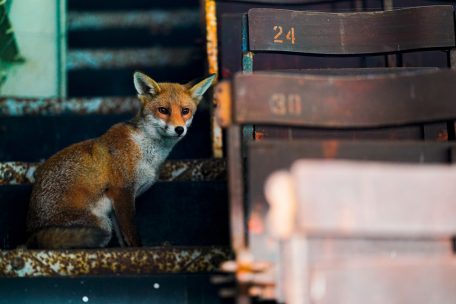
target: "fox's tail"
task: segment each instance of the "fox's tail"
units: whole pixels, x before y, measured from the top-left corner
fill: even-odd
[[[90,248],[105,247],[109,242],[111,238],[111,233],[95,227],[51,227],[39,230],[30,236],[26,243],[26,248],[43,249],[60,249],[83,248]]]

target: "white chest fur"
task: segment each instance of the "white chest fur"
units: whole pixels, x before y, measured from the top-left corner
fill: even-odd
[[[163,140],[152,139],[141,133],[136,133],[133,137],[135,141],[141,148],[141,158],[136,167],[135,190],[135,196],[142,194],[144,192],[158,180],[160,167],[170,152],[174,144],[171,145],[167,142]]]

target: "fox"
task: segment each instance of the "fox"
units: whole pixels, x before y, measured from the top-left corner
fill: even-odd
[[[83,141],[67,147],[52,156],[37,168],[27,216],[26,231],[29,236],[25,248],[50,249],[94,248],[106,247],[115,233],[120,246],[139,247],[141,243],[134,221],[135,211],[135,198],[143,193],[157,181],[160,167],[176,144],[186,135],[198,106],[204,94],[212,84],[215,78],[214,74],[198,82],[191,82],[186,84],[170,83],[158,83],[146,74],[136,71],[132,77],[140,104],[139,111],[133,119],[113,125],[100,137]]]

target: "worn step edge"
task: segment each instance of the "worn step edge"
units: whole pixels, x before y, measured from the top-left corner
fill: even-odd
[[[29,98],[7,97],[0,97],[0,116],[16,116],[39,115],[49,115],[72,114],[82,115],[93,114],[114,114],[135,113],[139,108],[139,100],[135,97],[106,97],[84,98],[72,98],[68,99],[50,98]]]
[[[169,160],[165,162],[160,171],[159,181],[171,182],[172,181],[226,181],[226,164],[224,159],[195,159],[193,160]],[[35,180],[35,172],[40,163],[14,162],[0,162],[0,185],[17,185],[32,184]]]
[[[158,273],[180,273],[213,272],[219,269],[220,263],[233,258],[230,250],[226,247],[148,247],[144,248],[120,248],[98,249],[72,250],[29,250],[19,249],[4,251],[0,251],[0,277],[77,276],[122,275],[132,275]]]
[[[129,49],[76,49],[68,51],[66,67],[68,71],[82,69],[104,69],[130,67],[133,68],[159,67],[182,67],[188,65],[203,54],[202,50],[196,47],[153,47],[149,48]]]
[[[63,115],[67,114],[76,115],[86,115],[95,114],[99,115],[122,114],[129,114],[136,113],[139,109],[139,102],[137,97],[107,97],[71,98],[67,99],[53,98],[32,98],[10,97],[0,97],[0,117],[5,116],[11,117],[28,116]],[[209,106],[204,102],[198,109],[207,110]]]
[[[69,12],[67,22],[67,27],[68,31],[83,30],[100,30],[120,28],[125,29],[132,29],[145,28],[152,32],[169,32],[175,29],[179,28],[200,27],[200,13],[198,9],[180,9],[178,10],[158,10],[136,11],[117,11],[89,12],[85,11]]]

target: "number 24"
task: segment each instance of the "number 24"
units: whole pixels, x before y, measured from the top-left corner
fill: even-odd
[[[283,33],[283,27],[281,26],[277,26],[277,25],[273,27],[273,29],[276,33],[274,37],[274,43],[283,43],[284,41],[281,37]],[[290,29],[285,36],[285,39],[291,41],[292,44],[295,44],[295,32],[294,27],[291,27]]]

